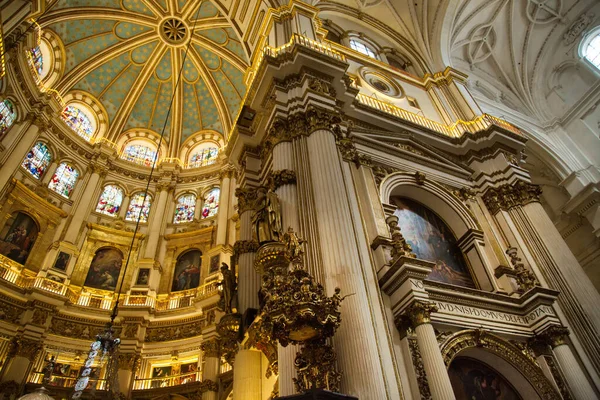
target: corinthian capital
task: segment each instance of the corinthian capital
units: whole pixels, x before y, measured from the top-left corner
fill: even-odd
[[[431,323],[431,313],[439,311],[435,304],[422,301],[416,301],[408,307],[404,314],[406,318],[408,318],[414,328],[418,326],[423,324],[427,324]]]
[[[236,188],[235,194],[238,199],[238,213],[241,215],[243,212],[253,210],[255,199],[256,201],[257,192],[255,188]]]
[[[518,181],[514,183],[502,185],[498,187],[488,189],[485,193],[482,198],[486,206],[491,213],[494,214],[501,210],[506,211],[514,207],[521,206],[538,201],[542,191],[540,187],[524,181]]]
[[[220,340],[218,338],[215,338],[205,341],[201,344],[201,348],[204,353],[205,357],[209,357],[220,358],[222,354],[222,349]]]

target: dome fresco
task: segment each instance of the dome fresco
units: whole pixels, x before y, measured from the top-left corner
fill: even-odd
[[[243,82],[243,75],[248,63],[244,49],[229,22],[210,1],[197,2],[156,0],[151,2],[131,0],[59,0],[40,21],[41,29],[52,31],[62,42],[66,56],[64,73],[54,87],[63,96],[72,91],[86,92],[98,100],[106,111],[110,123],[105,138],[116,142],[120,134],[130,129],[145,128],[160,134],[168,114],[169,105],[181,68],[182,78],[174,95],[174,105],[165,128],[165,137],[171,148],[171,156],[177,156],[177,148],[195,133],[204,130],[214,130],[226,136],[238,111],[246,89]],[[192,43],[185,58],[185,53],[191,36]]]

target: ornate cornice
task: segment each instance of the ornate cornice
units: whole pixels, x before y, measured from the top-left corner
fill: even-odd
[[[288,184],[296,184],[297,179],[295,171],[287,169],[282,170],[274,171],[271,172],[268,180],[270,183],[271,190],[275,191],[276,190],[281,187]]]
[[[486,206],[492,215],[501,210],[506,211],[514,207],[523,206],[532,202],[539,202],[539,198],[542,192],[540,186],[525,182],[520,180],[512,184],[507,184],[492,188],[487,189],[482,198]]]

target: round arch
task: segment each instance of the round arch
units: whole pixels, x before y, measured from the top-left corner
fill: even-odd
[[[440,348],[446,367],[450,367],[451,362],[459,356],[469,357],[491,366],[510,381],[513,387],[526,399],[560,400],[561,398],[550,381],[545,377],[542,370],[536,365],[534,361],[513,344],[495,335],[481,329],[473,329],[460,331],[450,336],[441,344]]]

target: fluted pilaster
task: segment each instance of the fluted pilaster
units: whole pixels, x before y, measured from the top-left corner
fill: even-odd
[[[338,355],[338,366],[343,372],[341,386],[343,393],[357,396],[362,400],[388,399],[382,365],[378,355],[379,351],[376,341],[373,326],[375,325],[371,315],[371,308],[366,292],[361,260],[358,253],[351,212],[359,212],[359,210],[351,210],[345,182],[335,141],[332,132],[325,130],[320,130],[311,134],[307,141],[310,166],[326,289],[331,294],[336,286],[342,288],[343,293],[354,293],[342,303],[341,310],[343,321],[334,339],[335,348]]]
[[[240,350],[236,355],[233,373],[233,400],[262,400],[261,392],[262,394],[261,352],[253,350]]]

